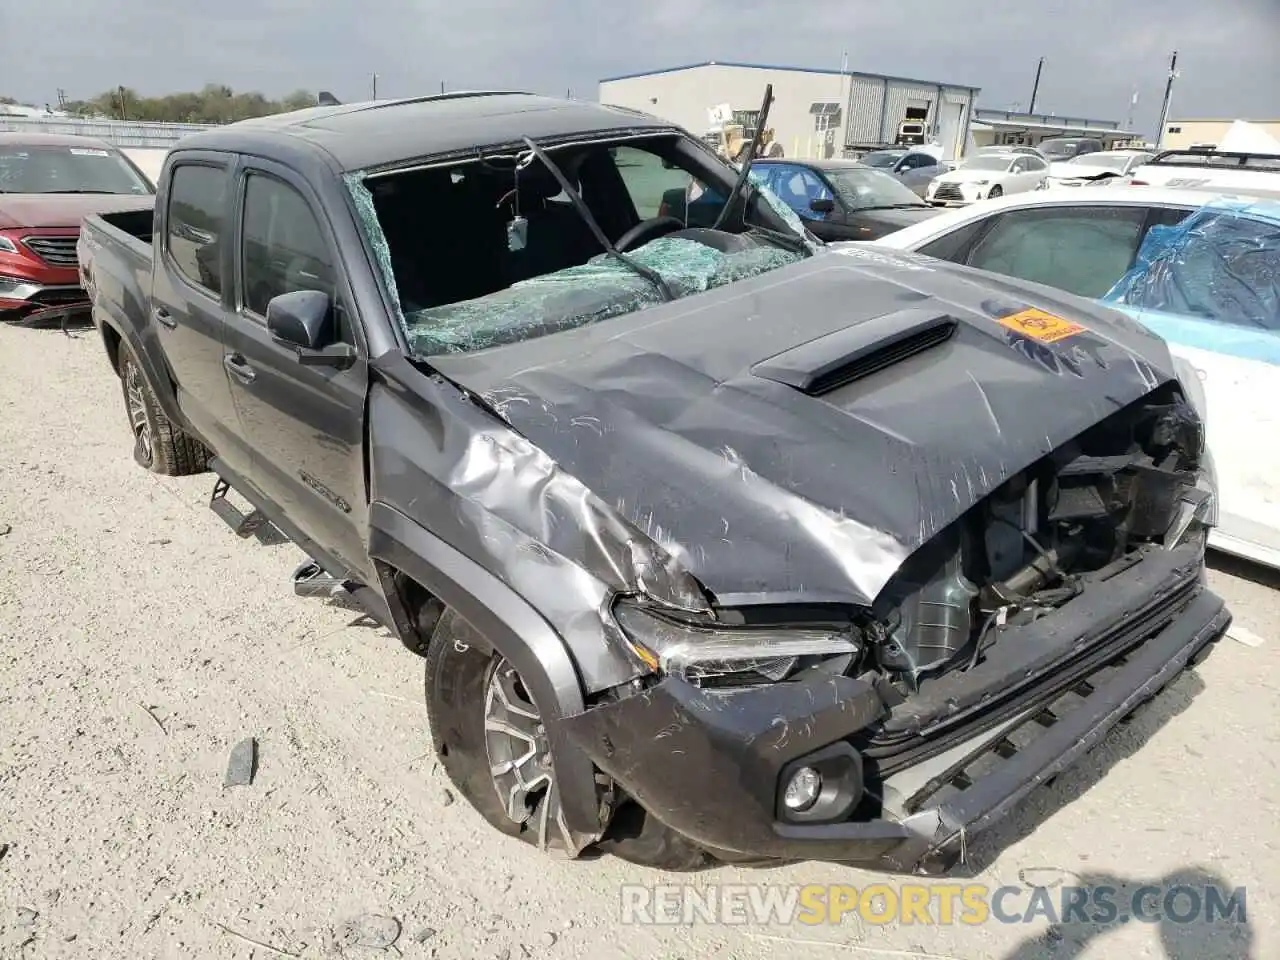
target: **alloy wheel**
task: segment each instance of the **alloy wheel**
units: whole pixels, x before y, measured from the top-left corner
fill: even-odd
[[[547,732],[541,717],[515,668],[499,656],[490,669],[486,683],[485,706],[485,739],[492,780],[508,818],[519,825],[535,821],[538,846],[547,850],[553,829],[560,832],[559,838],[566,849],[572,847],[569,831],[563,819]]]
[[[153,461],[153,437],[144,394],[144,385],[137,365],[130,361],[126,366],[125,385],[127,410],[131,427],[134,433],[140,453],[148,464]]]

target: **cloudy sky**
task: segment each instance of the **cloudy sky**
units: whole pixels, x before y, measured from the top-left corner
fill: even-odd
[[[29,43],[8,42],[0,66],[0,94],[40,104],[55,101],[59,87],[73,100],[122,84],[152,95],[219,83],[278,96],[297,88],[329,89],[343,100],[366,98],[376,71],[380,96],[414,95],[449,88],[504,87],[593,98],[599,77],[713,59],[838,68],[845,49],[851,68],[982,87],[981,106],[1026,109],[1038,57],[1047,57],[1038,102],[1041,111],[1125,120],[1133,90],[1140,94],[1134,123],[1147,131],[1155,125],[1171,52],[1179,52],[1172,116],[1280,119],[1280,0],[761,0],[442,0],[57,0],[0,2],[0,37],[32,39]]]

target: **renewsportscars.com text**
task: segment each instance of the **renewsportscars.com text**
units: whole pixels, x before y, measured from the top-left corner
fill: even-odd
[[[846,885],[657,885],[625,885],[620,892],[621,922],[628,924],[682,925],[705,924],[762,925],[835,925],[856,919],[869,924],[935,925],[1028,924],[1041,920],[1054,924],[1076,923],[1102,925],[1131,922],[1188,924],[1228,922],[1246,923],[1246,889],[1203,885],[1140,886],[1131,889],[1106,886],[991,886],[980,884],[876,883],[863,888]]]

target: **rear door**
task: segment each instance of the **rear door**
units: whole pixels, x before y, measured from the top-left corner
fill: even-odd
[[[236,187],[236,299],[227,324],[225,358],[242,431],[253,449],[253,466],[247,480],[289,525],[319,546],[355,578],[369,584],[372,578],[365,540],[368,514],[364,468],[364,417],[368,378],[366,346],[332,227],[317,196],[302,177],[275,163],[247,157]],[[332,296],[340,339],[357,347],[358,359],[347,369],[302,365],[294,348],[274,340],[266,325],[267,305],[274,296],[300,290],[320,290]]]
[[[163,227],[154,256],[150,327],[154,332],[175,384],[178,405],[191,427],[234,470],[248,466],[248,454],[240,437],[238,421],[223,361],[224,316],[231,299],[231,201],[235,158],[224,154],[184,151],[174,166],[165,193],[156,200],[162,206]]]

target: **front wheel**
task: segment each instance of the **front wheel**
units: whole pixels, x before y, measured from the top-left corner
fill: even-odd
[[[988,194],[988,199],[994,199],[1002,196],[1003,192],[1002,187],[998,185],[994,185],[990,190]]]
[[[517,670],[462,618],[449,609],[438,621],[426,655],[426,696],[431,737],[440,762],[453,785],[487,822],[500,832],[547,850],[572,850],[569,831],[563,819],[551,745],[540,708]],[[627,802],[597,848],[631,862],[667,870],[693,870],[709,862],[707,854]],[[597,773],[596,780],[602,814],[612,816],[615,789],[607,776]]]

